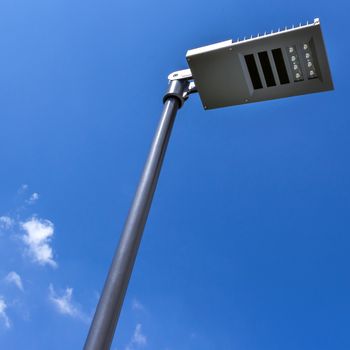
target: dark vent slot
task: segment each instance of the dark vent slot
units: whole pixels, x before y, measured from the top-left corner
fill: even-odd
[[[265,51],[263,52],[259,52],[258,55],[261,65],[265,79],[267,87],[276,86],[276,84],[272,69],[267,52]]]
[[[244,55],[245,59],[249,73],[254,89],[260,89],[263,87],[262,84],[259,74],[258,70],[253,53],[249,55]]]
[[[272,50],[272,52],[275,63],[279,78],[281,84],[285,84],[289,83],[289,80],[288,75],[283,57],[282,51],[279,47],[279,49],[276,49]]]

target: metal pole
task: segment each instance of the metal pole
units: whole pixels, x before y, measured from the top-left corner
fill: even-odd
[[[183,94],[187,86],[187,81],[176,80],[169,82],[168,91],[164,97],[164,106],[160,121],[153,142],[131,207],[116,251],[98,304],[95,313],[85,344],[84,350],[106,350],[110,349],[119,316],[142,236],[144,228],[149,211],[169,139],[177,111],[182,105],[184,101]]]

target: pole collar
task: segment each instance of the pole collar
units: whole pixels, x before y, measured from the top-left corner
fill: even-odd
[[[168,77],[169,81],[168,84],[168,88],[163,98],[163,102],[172,97],[178,98],[180,109],[184,103],[188,98],[191,93],[197,92],[197,90],[194,82],[192,76],[190,69],[178,71],[171,73]]]
[[[188,84],[189,83],[185,80],[173,80],[168,82],[168,88],[163,98],[163,103],[165,103],[167,99],[172,98],[174,97],[178,99],[180,105],[180,109],[182,107],[185,101],[185,98],[184,93]]]

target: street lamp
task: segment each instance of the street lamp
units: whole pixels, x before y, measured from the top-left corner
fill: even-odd
[[[110,348],[137,253],[155,190],[176,114],[192,92],[199,92],[204,109],[210,109],[329,90],[333,90],[333,85],[320,25],[319,19],[315,19],[313,23],[256,36],[234,42],[230,40],[188,51],[186,57],[190,68],[169,74],[169,83],[167,91],[163,98],[164,106],[160,121],[130,210],[102,292],[83,350],[106,350]]]
[[[313,23],[263,35],[235,42],[231,40],[188,51],[186,57],[198,91],[205,109],[210,109],[247,103],[329,90],[333,89],[333,85],[321,31],[319,19],[315,19]]]

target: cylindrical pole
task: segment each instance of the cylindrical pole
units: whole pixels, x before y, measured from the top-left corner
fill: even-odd
[[[85,343],[84,350],[106,350],[110,349],[114,334],[133,267],[150,207],[170,135],[177,111],[183,103],[182,96],[185,86],[184,82],[178,81],[170,82],[169,90],[164,99],[164,108],[143,172],[116,251],[99,302]]]

